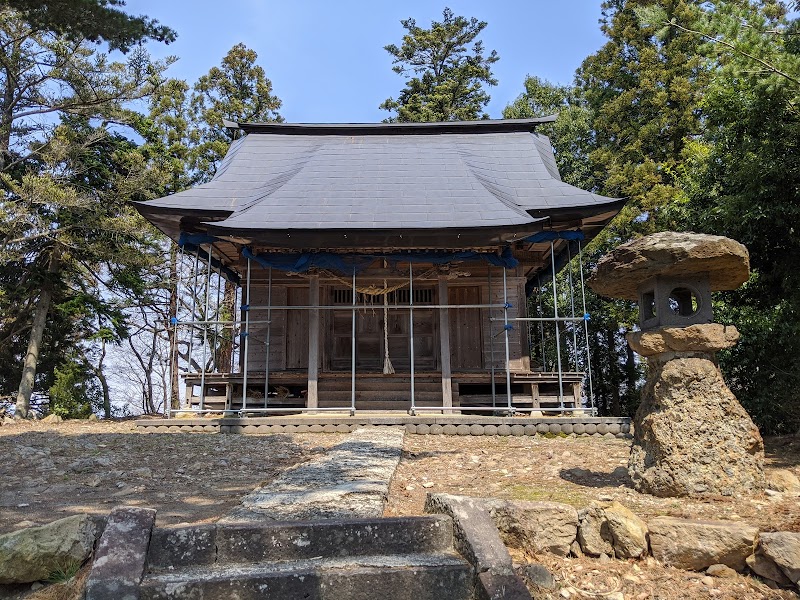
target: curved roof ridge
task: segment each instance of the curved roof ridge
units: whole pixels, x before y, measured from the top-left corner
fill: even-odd
[[[232,129],[239,129],[247,133],[259,133],[293,135],[378,135],[397,134],[404,135],[413,134],[484,133],[525,132],[533,131],[537,125],[555,122],[557,114],[542,117],[526,119],[506,119],[466,121],[431,122],[420,123],[416,122],[390,123],[286,123],[264,122],[236,122],[224,121],[224,127]]]

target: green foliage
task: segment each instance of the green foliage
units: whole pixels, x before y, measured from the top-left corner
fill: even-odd
[[[559,115],[555,123],[537,126],[537,131],[550,137],[559,170],[564,181],[581,188],[592,190],[598,186],[589,159],[589,152],[592,147],[592,114],[583,97],[581,89],[573,86],[563,86],[529,75],[524,82],[525,91],[503,110],[503,119],[520,119],[541,117],[555,114]]]
[[[35,29],[54,32],[71,40],[106,41],[111,49],[118,49],[126,52],[134,45],[149,39],[170,43],[176,39],[176,33],[168,27],[161,25],[155,20],[142,15],[134,17],[115,7],[126,5],[123,0],[0,0],[0,9],[11,9],[18,12]]]
[[[278,110],[281,106],[280,98],[272,94],[272,85],[262,68],[256,64],[257,53],[240,43],[234,46],[223,58],[220,67],[214,67],[195,84],[190,102],[193,120],[195,125],[190,134],[194,171],[207,179],[215,172],[217,163],[223,158],[236,134],[223,127],[223,120],[238,122],[283,122]]]
[[[474,120],[489,117],[483,111],[490,99],[483,86],[492,86],[498,84],[491,71],[491,65],[500,59],[495,50],[484,56],[483,42],[476,39],[488,24],[475,18],[457,16],[448,8],[444,8],[442,22],[433,21],[429,29],[420,28],[412,18],[400,21],[406,33],[400,46],[393,44],[384,47],[393,57],[393,71],[406,78],[406,84],[397,99],[389,98],[381,104],[380,108],[394,113],[386,122],[426,122]]]
[[[70,561],[62,567],[59,567],[53,570],[47,579],[47,583],[64,583],[70,581],[79,572],[82,565],[81,561]]]
[[[54,369],[54,384],[49,388],[50,413],[66,418],[86,418],[92,413],[94,408],[102,406],[102,394],[90,366],[79,356],[71,355],[59,366]]]
[[[732,389],[766,433],[793,433],[800,429],[800,320],[800,238],[796,227],[800,220],[800,157],[796,151],[800,140],[800,118],[797,108],[800,97],[800,64],[787,35],[797,24],[787,21],[779,5],[764,5],[716,3],[714,12],[703,28],[703,38],[712,40],[706,48],[718,66],[701,105],[705,123],[704,136],[685,147],[685,171],[681,181],[687,198],[673,210],[684,228],[729,236],[744,243],[749,251],[753,273],[748,284],[739,290],[721,295],[715,306],[715,319],[735,325],[742,335],[738,345],[720,356],[720,363]]]

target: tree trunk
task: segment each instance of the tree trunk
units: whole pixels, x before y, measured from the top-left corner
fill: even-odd
[[[170,397],[169,401],[172,409],[180,409],[179,382],[179,356],[178,349],[177,328],[170,324],[167,329],[169,338],[170,358]],[[177,317],[178,295],[178,277],[177,272],[178,266],[177,262],[178,252],[176,245],[172,245],[170,252],[169,296],[169,313],[170,317]]]
[[[60,248],[56,245],[52,251],[48,269],[35,310],[35,314],[23,367],[23,371],[16,400],[15,414],[16,418],[26,418],[30,416],[30,401],[33,390],[40,349],[47,318],[52,300],[53,282],[53,275],[58,272],[60,265]]]
[[[232,371],[233,344],[233,328],[222,328],[223,332],[219,344],[219,364],[216,368],[221,372],[228,372]],[[226,321],[232,321],[234,316],[236,298],[237,294],[237,286],[226,279],[222,308],[220,312],[219,320]]]
[[[103,371],[103,364],[106,353],[106,344],[105,339],[101,341],[102,348],[101,355],[95,373],[101,385],[103,397],[103,401],[104,415],[106,419],[111,419],[111,414],[110,395],[108,383]]]
[[[606,330],[607,350],[611,359],[609,362],[609,371],[611,402],[610,411],[612,416],[620,416],[621,411],[620,394],[618,371],[619,368],[616,360],[617,352],[615,334],[615,329],[610,328]],[[618,324],[615,324],[615,328],[618,328]]]

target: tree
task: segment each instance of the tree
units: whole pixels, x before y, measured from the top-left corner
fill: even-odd
[[[488,24],[473,17],[469,19],[456,15],[448,8],[444,8],[442,22],[433,21],[429,29],[420,28],[413,18],[400,21],[406,33],[400,46],[391,44],[384,47],[393,57],[393,71],[406,78],[406,85],[396,100],[389,98],[381,104],[380,108],[394,113],[387,122],[424,122],[472,120],[489,117],[483,110],[491,99],[482,86],[498,84],[491,71],[491,65],[498,61],[499,57],[494,49],[485,57],[483,42],[476,39]]]
[[[174,31],[143,15],[133,17],[114,7],[126,5],[124,0],[0,0],[0,9],[10,9],[16,11],[33,29],[49,31],[65,37],[73,41],[107,42],[110,48],[127,52],[131,46],[149,39],[169,43],[177,39]]]
[[[525,91],[503,110],[503,117],[508,119],[540,117],[558,113],[556,123],[539,126],[537,131],[548,135],[553,145],[556,162],[563,180],[582,189],[597,191],[603,182],[592,169],[590,154],[594,149],[593,114],[583,96],[583,90],[575,86],[557,85],[533,76],[527,76],[524,83]],[[594,402],[600,415],[629,415],[638,402],[641,370],[623,335],[635,322],[636,308],[629,302],[604,300],[586,289],[586,308],[592,317],[588,324]],[[570,314],[574,303],[583,299],[570,296],[580,277],[580,260],[575,259],[557,275],[559,314]],[[560,327],[563,364],[578,364],[580,369],[588,370],[582,345],[584,331],[573,331],[574,324],[564,324]],[[543,355],[548,368],[556,369],[554,329],[542,325],[533,341],[539,340],[533,358]],[[538,294],[530,300],[532,312],[540,316],[552,315],[546,308],[554,302],[548,278],[538,285]],[[592,243],[585,248],[583,264],[584,279],[588,278],[597,261],[607,249],[606,244]],[[583,311],[582,302],[577,309]]]
[[[191,130],[193,168],[197,181],[206,181],[212,177],[218,163],[225,155],[231,142],[235,139],[236,133],[224,127],[223,120],[238,122],[283,122],[282,118],[278,112],[281,106],[280,98],[272,94],[272,84],[262,67],[256,64],[258,54],[241,43],[231,48],[223,59],[220,66],[211,68],[194,86],[190,102],[194,126]]]
[[[238,122],[283,122],[278,111],[282,104],[280,99],[272,93],[272,84],[262,67],[256,64],[258,54],[243,44],[237,44],[226,54],[219,67],[214,67],[195,84],[190,101],[193,126],[190,130],[191,156],[191,167],[194,180],[200,182],[209,180],[216,171],[216,166],[226,153],[237,133],[223,127],[223,120]],[[235,312],[236,285],[226,280],[220,320],[233,320]],[[214,354],[221,365],[230,365],[232,361],[233,343],[232,332],[227,329],[218,352]]]
[[[740,290],[719,294],[714,306],[716,319],[735,325],[742,334],[738,345],[721,355],[720,364],[735,394],[766,434],[793,433],[800,429],[800,319],[800,244],[795,227],[800,220],[800,158],[796,152],[800,141],[800,119],[797,108],[800,97],[800,50],[797,46],[797,21],[788,20],[784,8],[778,4],[731,3],[715,2],[708,19],[694,25],[652,13],[648,15],[667,28],[693,32],[706,43],[704,51],[716,67],[703,101],[704,135],[686,146],[686,166],[682,180],[684,202],[675,207],[675,214],[685,228],[728,236],[743,242],[750,252],[752,274],[749,282]]]
[[[88,276],[121,255],[126,243],[138,243],[137,220],[125,203],[146,187],[139,178],[145,171],[142,161],[131,152],[134,146],[118,134],[112,134],[104,123],[126,124],[137,118],[125,106],[128,102],[145,97],[159,82],[168,62],[152,62],[143,50],[133,51],[125,63],[113,63],[80,41],[68,41],[49,32],[38,31],[6,9],[0,27],[0,85],[4,92],[0,101],[0,181],[5,191],[0,201],[0,259],[19,268],[24,287],[11,283],[10,295],[19,297],[31,312],[18,312],[8,320],[4,319],[2,336],[18,341],[27,333],[28,342],[16,402],[19,417],[27,414],[46,324],[56,295],[68,290],[82,292]],[[135,261],[140,254],[132,251],[127,257]],[[96,118],[102,125],[90,124]]]
[[[593,114],[594,147],[590,157],[601,183],[598,189],[607,196],[629,198],[628,203],[604,234],[611,243],[623,242],[638,234],[653,232],[674,226],[665,210],[680,194],[679,175],[686,140],[701,130],[699,103],[708,78],[707,64],[699,52],[700,41],[692,34],[674,28],[661,37],[662,27],[644,22],[636,12],[641,6],[650,6],[651,0],[604,1],[601,28],[609,40],[599,51],[585,60],[577,73],[577,81]],[[689,23],[695,23],[703,13],[695,0],[661,0],[659,4],[667,16]]]

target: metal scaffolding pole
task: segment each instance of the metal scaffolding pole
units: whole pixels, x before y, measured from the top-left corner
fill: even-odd
[[[268,291],[267,302],[268,306],[267,313],[267,326],[265,348],[265,376],[264,399],[264,408],[268,408],[269,381],[270,371],[270,356],[271,334],[271,313],[272,281],[272,266],[269,267],[268,282]]]
[[[553,290],[553,299],[554,315],[557,361],[559,388],[559,403],[560,409],[564,409],[563,394],[563,380],[560,347],[560,334],[559,323],[557,290],[555,258],[554,251],[554,242],[550,241],[551,251],[552,280]]]
[[[492,401],[492,407],[496,409],[496,392],[495,369],[495,359],[494,336],[492,329],[492,324],[493,320],[492,309],[489,309],[489,315],[490,319],[489,328],[490,352],[491,387]],[[491,266],[487,266],[488,290],[488,300],[489,304],[492,304],[492,271]]]
[[[546,361],[545,340],[544,327],[544,323],[540,322],[539,328],[540,332],[540,346],[542,357],[542,370],[546,370],[547,366]],[[542,302],[542,293],[543,293],[540,273],[537,277],[538,286],[537,293],[538,315],[543,318],[544,312]]]
[[[199,246],[195,253],[195,258],[193,272],[194,283],[192,287],[192,297],[191,322],[195,321],[197,297],[197,275],[199,263]],[[192,367],[193,340],[194,332],[194,325],[189,330],[189,336],[187,356],[187,372],[190,372]]]
[[[170,359],[171,363],[170,376],[170,391],[166,405],[165,413],[167,418],[171,418],[172,410],[172,398],[174,393],[177,393],[179,407],[180,409],[180,392],[172,389],[173,382],[178,379],[179,367],[179,342],[178,338],[179,330],[180,303],[183,274],[182,268],[184,255],[184,251],[183,246],[179,246],[179,253],[176,259],[176,263],[175,267],[177,276],[175,292],[175,314],[171,315],[171,322],[173,326],[173,334],[172,338],[174,346],[170,349]]]
[[[507,270],[505,266],[503,268],[503,286],[504,308],[504,328],[505,350],[506,383],[507,406],[509,413],[513,412],[511,387],[510,366],[510,352],[509,331],[510,327],[508,320],[508,310],[509,306],[507,292]]]
[[[574,286],[572,272],[572,260],[569,242],[567,242],[568,262],[568,283],[570,292],[571,316],[575,319],[575,309]],[[573,349],[575,369],[577,372],[578,368],[578,357],[577,334],[577,327],[572,326],[573,340]]]
[[[203,357],[202,361],[200,406],[200,410],[204,410],[205,392],[205,379],[207,367],[208,343],[208,326],[203,326]],[[206,319],[208,318],[210,303],[210,286],[212,267],[212,254],[213,244],[210,244],[208,250],[206,275],[205,300],[204,315]]]
[[[242,413],[247,409],[247,390],[248,368],[249,346],[249,312],[251,276],[251,259],[247,257],[246,288],[246,293],[245,302],[241,309],[245,311],[245,331],[241,333],[244,341],[243,376],[242,401]]]
[[[595,412],[591,364],[588,323],[585,292],[582,256],[582,248],[580,240],[579,243],[579,264],[581,285],[582,301],[582,306],[584,314],[584,328],[585,338],[586,360],[586,365],[589,387],[589,398],[590,406],[593,415]]]
[[[415,400],[415,381],[414,346],[413,298],[414,296],[413,287],[413,263],[409,258],[409,322],[410,356],[410,374],[411,396],[411,415],[415,414],[416,407]]]
[[[354,267],[352,279],[352,320],[351,343],[351,414],[355,414],[356,404],[356,305],[357,301],[356,278],[356,271]]]

